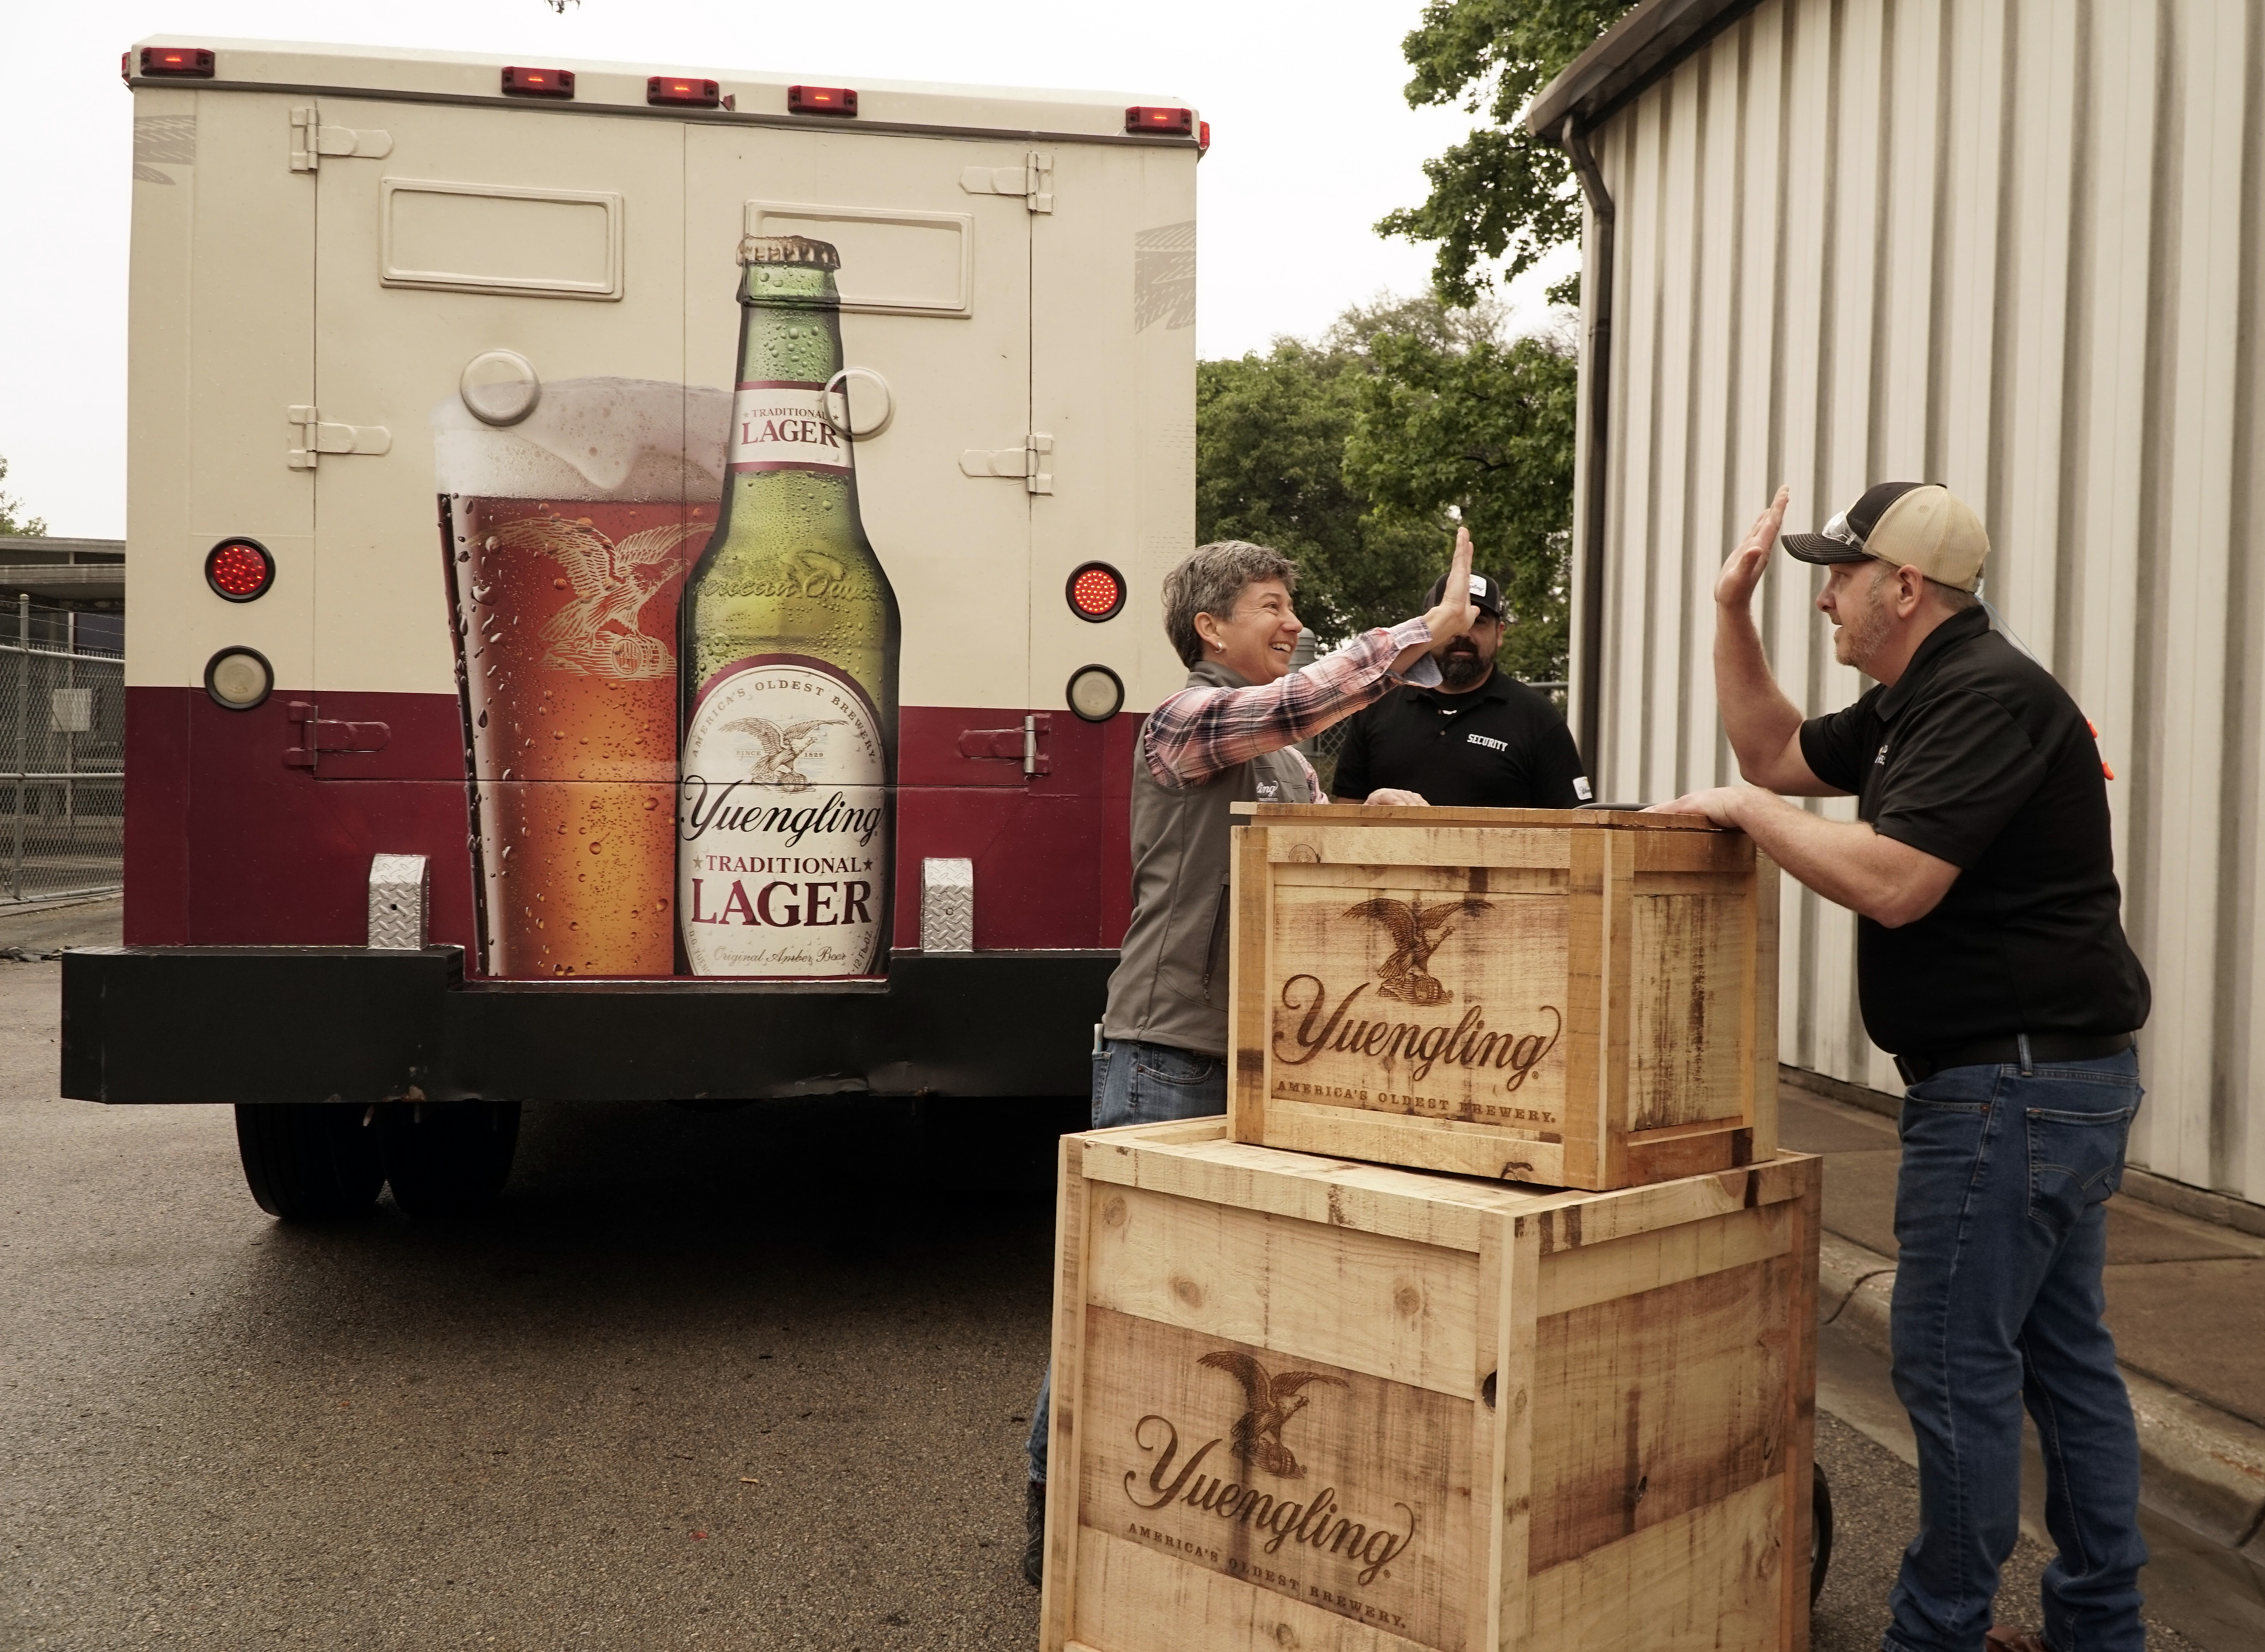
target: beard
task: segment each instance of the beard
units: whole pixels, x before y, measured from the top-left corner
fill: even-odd
[[[1845,614],[1834,638],[1834,653],[1838,663],[1864,670],[1870,659],[1875,658],[1897,624],[1894,608],[1880,598],[1876,589],[1868,592],[1861,608],[1853,614]]]
[[[1438,659],[1444,686],[1455,689],[1468,689],[1482,681],[1491,669],[1493,661],[1479,653],[1475,648],[1462,649],[1450,647]]]

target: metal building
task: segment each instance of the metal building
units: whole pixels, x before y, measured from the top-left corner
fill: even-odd
[[[1980,510],[1994,544],[1985,594],[2095,722],[2108,763],[2127,925],[2155,986],[2132,1161],[2181,1182],[2265,1202],[2265,949],[2258,889],[2265,832],[2265,489],[2251,485],[2261,444],[2258,353],[2265,338],[2265,8],[2232,0],[1645,0],[1534,101],[1528,124],[1571,152],[1589,194],[1585,294],[1580,503],[1576,521],[1574,720],[1603,793],[1651,802],[1736,777],[1712,696],[1712,585],[1719,563],[1781,479],[1793,486],[1789,528],[1818,524],[1876,479],[1941,480]],[[1786,1062],[1881,1089],[1900,1088],[1855,1009],[1853,916],[1786,881],[1781,1046]],[[1846,705],[1866,686],[1831,658],[1828,625],[1812,606],[1821,574],[1780,557],[1760,598],[1762,629],[1780,680],[1810,714]]]

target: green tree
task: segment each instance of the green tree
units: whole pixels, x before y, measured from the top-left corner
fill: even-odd
[[[1403,40],[1402,51],[1416,73],[1404,91],[1412,107],[1460,103],[1489,123],[1425,165],[1431,192],[1422,205],[1393,212],[1377,224],[1379,233],[1438,244],[1433,279],[1436,290],[1451,302],[1468,304],[1489,282],[1479,265],[1508,257],[1507,275],[1514,280],[1550,248],[1577,238],[1580,229],[1579,203],[1562,151],[1526,134],[1518,119],[1533,97],[1629,8],[1634,0],[1429,0],[1419,25]],[[1553,289],[1552,298],[1569,296],[1569,289]]]
[[[24,509],[23,501],[0,491],[0,535],[45,536],[47,525],[42,517],[19,517],[18,513]],[[0,482],[4,480],[9,470],[5,456],[0,456]]]
[[[1441,564],[1440,524],[1406,520],[1373,520],[1372,502],[1345,482],[1343,455],[1356,420],[1359,386],[1369,370],[1364,353],[1339,339],[1313,343],[1281,337],[1267,354],[1200,362],[1198,368],[1198,542],[1242,538],[1274,547],[1300,564],[1299,612],[1324,644],[1334,644],[1366,628],[1403,620]]]
[[[1571,503],[1575,365],[1569,349],[1552,339],[1508,339],[1504,310],[1489,302],[1456,309],[1431,295],[1352,306],[1315,342],[1278,338],[1270,353],[1198,366],[1198,529],[1199,539],[1248,538],[1276,547],[1300,562],[1300,611],[1326,644],[1409,615],[1444,567],[1458,519],[1471,527],[1482,569],[1504,581],[1511,622],[1503,656],[1506,668],[1531,680],[1562,678],[1566,633],[1565,567]]]
[[[1400,522],[1429,529],[1451,514],[1470,528],[1480,570],[1495,575],[1504,586],[1507,624],[1499,660],[1509,673],[1530,680],[1562,680],[1566,668],[1569,600],[1567,572],[1572,499],[1577,363],[1569,347],[1556,339],[1476,338],[1460,348],[1442,348],[1417,331],[1385,331],[1368,344],[1371,370],[1360,382],[1357,418],[1345,446],[1344,470],[1347,484],[1372,501],[1371,520],[1382,530]]]

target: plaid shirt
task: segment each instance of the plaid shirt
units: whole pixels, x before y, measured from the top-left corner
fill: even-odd
[[[1410,619],[1390,630],[1371,630],[1344,649],[1266,685],[1234,689],[1193,686],[1169,697],[1152,711],[1142,731],[1143,751],[1150,772],[1161,786],[1174,790],[1201,784],[1240,763],[1309,738],[1379,699],[1395,682],[1388,669],[1400,652],[1411,646],[1429,646],[1431,636],[1422,619]],[[1293,753],[1308,778],[1315,803],[1327,802],[1316,776],[1300,753]]]

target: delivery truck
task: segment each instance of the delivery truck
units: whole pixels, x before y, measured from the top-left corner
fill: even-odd
[[[1193,542],[1195,170],[1209,135],[1196,110],[1169,97],[811,82],[788,75],[159,37],[125,55],[135,133],[129,353],[125,944],[65,958],[62,1093],[106,1103],[232,1103],[251,1191],[276,1216],[312,1220],[366,1209],[386,1182],[412,1211],[476,1205],[502,1183],[525,1100],[710,1103],[810,1095],[1059,1096],[1083,1091],[1093,1027],[1129,910],[1127,790],[1140,717],[1183,680],[1155,615],[1161,576]]]

